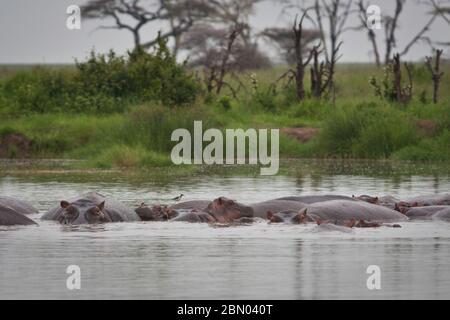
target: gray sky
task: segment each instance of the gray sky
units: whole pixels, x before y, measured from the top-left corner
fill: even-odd
[[[120,54],[132,47],[132,37],[127,31],[109,30],[94,30],[102,23],[98,21],[82,21],[82,29],[70,31],[66,27],[66,8],[72,4],[84,4],[87,0],[0,0],[0,63],[72,63],[74,58],[83,59],[93,47],[99,52],[105,52],[112,48]],[[424,11],[424,7],[417,5],[417,0],[407,0],[407,5],[400,21],[399,44],[400,49],[420,30],[429,18]],[[282,8],[275,0],[267,0],[256,8],[257,10],[251,20],[252,25],[258,30],[274,26],[284,26],[291,22],[297,12],[292,12],[291,17],[281,14]],[[371,47],[367,39],[366,32],[351,32],[345,34],[343,38],[344,44],[342,48],[343,62],[371,62],[373,59],[370,53]],[[435,40],[450,42],[450,28],[446,23],[439,20],[433,27],[429,35]],[[405,58],[409,60],[418,60],[431,53],[428,44],[418,43]],[[372,0],[368,3],[379,5],[383,11],[391,12],[395,2],[391,0]],[[154,37],[162,26],[155,24],[145,30],[142,36],[144,40]],[[384,31],[379,30],[379,44],[382,52]],[[357,24],[357,19],[350,19],[349,25]],[[267,51],[272,51],[264,45]],[[450,49],[445,51],[449,55]]]

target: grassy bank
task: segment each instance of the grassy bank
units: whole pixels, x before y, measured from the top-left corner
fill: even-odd
[[[81,166],[88,168],[132,168],[170,165],[170,152],[174,145],[170,140],[171,133],[178,128],[192,129],[194,120],[202,120],[204,128],[319,128],[320,132],[305,144],[285,135],[281,135],[280,150],[281,158],[314,158],[420,160],[450,161],[450,92],[445,88],[450,82],[450,69],[447,64],[442,85],[441,103],[433,104],[431,100],[432,85],[429,75],[422,66],[417,66],[414,73],[414,99],[408,106],[377,98],[368,82],[372,76],[381,78],[383,71],[367,65],[342,65],[338,67],[336,83],[336,102],[332,104],[331,99],[318,100],[310,98],[301,103],[297,101],[292,87],[279,86],[275,95],[269,85],[284,71],[283,67],[259,71],[252,77],[258,81],[258,88],[253,87],[249,76],[242,74],[241,79],[247,89],[240,91],[237,98],[232,98],[229,92],[212,97],[205,94],[200,85],[195,99],[189,101],[184,94],[180,94],[183,103],[173,103],[171,90],[165,85],[149,83],[165,90],[156,90],[143,99],[142,92],[128,91],[123,94],[121,86],[116,95],[106,90],[91,90],[86,101],[80,101],[70,93],[67,98],[58,91],[67,86],[56,81],[76,80],[73,68],[53,68],[49,70],[19,70],[17,74],[8,69],[8,74],[0,77],[0,140],[15,134],[25,137],[31,142],[26,157],[34,158],[85,159]],[[36,72],[45,74],[44,78],[53,83],[52,91],[48,91],[45,87],[32,85],[42,80]],[[178,74],[179,70],[170,69],[184,85],[185,90],[194,90],[195,85]],[[11,148],[3,151],[4,157],[15,158],[21,153]],[[105,106],[105,112],[97,112],[96,103]],[[114,73],[108,81],[115,83],[118,74]],[[165,97],[155,98],[155,92]],[[22,109],[20,105],[32,101]],[[71,106],[59,108],[59,100],[63,106]],[[105,79],[97,79],[97,84]]]

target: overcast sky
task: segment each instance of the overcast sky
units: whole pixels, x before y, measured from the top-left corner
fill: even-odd
[[[82,29],[70,31],[66,27],[66,10],[69,5],[75,4],[79,5],[84,4],[87,0],[0,0],[0,63],[72,63],[74,58],[83,59],[93,47],[99,52],[105,52],[112,48],[121,54],[132,47],[132,37],[127,31],[107,30],[94,30],[101,24],[109,21],[82,21]],[[423,7],[418,5],[416,0],[407,0],[407,5],[400,21],[399,44],[400,49],[422,28],[429,18]],[[268,27],[289,25],[297,12],[291,12],[291,17],[281,14],[282,8],[275,0],[268,0],[260,4],[251,20],[252,24],[258,31]],[[343,38],[344,44],[342,50],[344,62],[364,62],[373,61],[366,32],[347,32]],[[442,21],[437,21],[429,34],[435,40],[450,42],[450,27]],[[430,53],[430,47],[424,43],[418,43],[407,56],[407,60],[419,60]],[[384,12],[392,12],[394,1],[390,0],[370,0],[370,4],[377,4]],[[145,30],[142,37],[145,41],[155,36],[159,29],[164,26],[154,24]],[[378,31],[381,49],[384,31]],[[357,19],[350,19],[349,26],[357,23]],[[266,51],[271,52],[270,48],[266,47]],[[446,50],[447,56],[450,51]]]

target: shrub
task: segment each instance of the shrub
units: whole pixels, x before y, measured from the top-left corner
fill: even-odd
[[[192,104],[197,98],[198,88],[196,83],[186,71],[183,65],[178,64],[168,49],[165,41],[160,40],[159,45],[154,53],[148,53],[142,50],[137,50],[129,53],[123,57],[117,56],[112,50],[107,54],[96,55],[93,51],[86,62],[76,62],[76,68],[72,70],[41,68],[36,68],[30,71],[22,71],[4,81],[0,88],[0,113],[10,112],[16,115],[24,115],[32,113],[56,113],[60,112],[102,114],[118,112],[123,112],[128,104],[152,101],[159,102],[168,107],[178,107]]]
[[[325,119],[322,131],[319,135],[319,144],[325,154],[346,157],[375,158],[380,157],[387,158],[394,152],[400,149],[417,143],[418,139],[417,131],[409,118],[404,115],[401,111],[372,104],[364,104],[354,107],[341,108],[332,113]]]

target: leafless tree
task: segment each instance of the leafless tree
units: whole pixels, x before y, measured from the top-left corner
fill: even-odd
[[[333,100],[334,98],[334,79],[336,64],[340,58],[339,51],[343,43],[341,40],[343,33],[351,29],[346,26],[348,18],[352,11],[352,0],[345,1],[337,0],[315,0],[314,5],[314,9],[318,26],[320,31],[323,45],[327,60],[329,76],[328,87],[329,85],[329,91],[333,93]],[[325,18],[327,24],[323,23]],[[324,30],[326,26],[328,30]]]
[[[328,88],[328,84],[330,80],[329,71],[329,66],[325,61],[320,62],[320,56],[324,51],[320,49],[321,45],[317,45],[312,48],[311,51],[313,58],[311,69],[311,93],[313,97],[317,98],[321,98]]]
[[[426,65],[430,72],[432,76],[432,80],[434,85],[433,96],[433,100],[436,105],[439,101],[439,92],[441,80],[444,74],[445,73],[441,71],[441,64],[440,66],[441,61],[441,57],[443,53],[443,50],[436,50],[436,56],[434,66],[433,65],[433,58],[431,57],[426,57]]]
[[[358,8],[358,18],[360,19],[360,23],[362,23],[357,27],[354,29],[359,30],[367,30],[368,37],[370,42],[371,42],[372,47],[375,58],[375,62],[378,67],[381,66],[381,59],[379,50],[375,31],[367,26],[368,17],[367,12],[367,5],[364,0],[360,0],[357,4]]]
[[[432,0],[416,1],[416,5],[422,4],[431,8],[428,12],[429,18],[426,22],[409,41],[405,44],[403,48],[399,48],[397,38],[400,25],[400,20],[406,4],[406,0],[395,0],[393,14],[385,14],[382,18],[384,25],[384,62],[387,66],[392,60],[392,57],[394,50],[398,51],[399,55],[402,56],[406,55],[411,49],[415,45],[420,41],[424,41],[431,44],[434,42],[427,35],[431,29],[432,26],[440,15],[450,23],[450,14],[447,18],[446,11],[446,7],[442,6],[442,4],[435,2],[438,0]],[[368,38],[371,43],[377,66],[381,65],[381,57],[380,48],[377,37],[377,33],[367,25],[368,22],[367,9],[369,5],[365,0],[359,0],[357,3],[357,11],[360,22],[358,26],[351,28],[353,30],[367,30]]]
[[[394,76],[393,83],[393,87],[395,91],[397,101],[406,104],[410,102],[412,98],[413,89],[412,74],[412,68],[410,64],[406,63],[404,65],[407,72],[408,80],[408,84],[405,86],[403,86],[401,65],[402,67],[401,61],[400,54],[395,54],[392,63]]]

